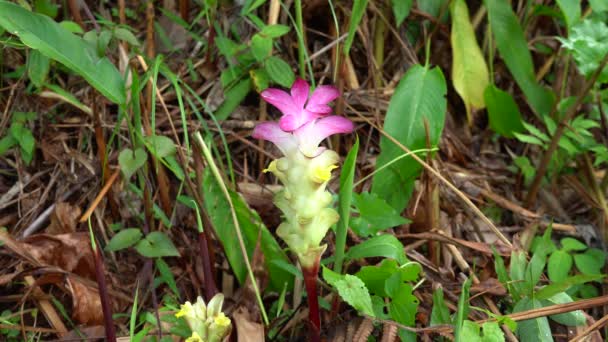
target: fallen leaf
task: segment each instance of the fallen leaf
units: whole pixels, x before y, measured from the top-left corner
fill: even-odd
[[[237,342],[261,342],[265,341],[264,328],[262,324],[253,321],[249,312],[245,307],[239,307],[233,314],[233,321],[237,331]]]
[[[89,234],[85,232],[74,233],[55,235],[41,234],[33,235],[16,244],[22,245],[39,263],[46,265],[52,265],[86,278],[96,280],[94,258],[90,244]]]
[[[100,297],[98,290],[86,285],[72,277],[68,277],[66,281],[66,287],[71,294],[73,303],[72,318],[79,323],[87,325],[94,325],[103,324],[103,314]]]
[[[45,231],[49,234],[54,235],[69,233],[74,233],[82,210],[78,207],[65,202],[57,203],[54,211],[51,217],[51,222]]]

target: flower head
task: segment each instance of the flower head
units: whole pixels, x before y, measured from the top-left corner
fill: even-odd
[[[295,152],[296,148],[306,156],[311,158],[320,154],[325,149],[317,147],[324,139],[334,134],[352,132],[354,127],[351,121],[343,117],[331,115],[332,111],[328,104],[340,95],[334,86],[318,86],[309,98],[309,86],[307,82],[301,79],[297,79],[291,89],[291,94],[279,89],[270,88],[261,93],[262,98],[279,109],[284,114],[278,122],[265,122],[256,126],[252,134],[254,138],[267,140],[273,142],[281,151],[285,155]]]
[[[231,329],[231,321],[221,310],[223,303],[224,297],[221,293],[217,293],[209,302],[207,306],[200,295],[194,305],[188,301],[181,305],[181,309],[174,315],[177,317],[184,317],[192,331],[192,335],[185,341],[190,342],[220,342],[228,335]]]
[[[284,114],[279,122],[265,122],[255,126],[252,137],[270,141],[278,147],[284,156],[271,162],[264,172],[272,172],[284,185],[284,189],[275,195],[274,202],[284,215],[284,222],[277,228],[277,233],[297,256],[303,267],[310,267],[317,263],[326,246],[320,244],[328,229],[339,220],[338,213],[330,207],[332,196],[326,189],[333,169],[337,168],[339,158],[338,153],[318,146],[324,139],[334,134],[353,132],[354,124],[346,118],[331,114],[332,110],[327,104],[339,96],[337,89],[331,86],[319,86],[309,98],[309,85],[303,80],[297,79],[291,89],[291,93],[276,89],[268,89],[261,94],[264,99],[279,109]]]
[[[289,93],[279,89],[271,88],[264,90],[261,94],[262,98],[280,110],[284,114],[279,122],[279,126],[283,131],[290,132],[294,131],[300,127],[314,119],[331,114],[332,108],[327,105],[339,96],[338,90],[332,86],[320,86],[309,96],[310,85],[302,79],[298,78],[294,83]]]

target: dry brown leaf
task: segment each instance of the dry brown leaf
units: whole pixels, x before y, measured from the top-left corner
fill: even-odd
[[[68,233],[74,233],[76,229],[81,212],[81,209],[78,207],[65,202],[57,203],[54,211],[51,217],[51,224],[47,227],[46,232],[52,235],[56,235]]]
[[[71,272],[86,278],[96,280],[94,258],[91,247],[88,233],[82,232],[76,233],[55,235],[41,234],[33,235],[17,243],[22,245],[39,263],[58,267],[68,272]]]
[[[72,316],[74,320],[82,324],[89,325],[94,325],[103,324],[103,314],[100,297],[98,290],[84,284],[72,277],[68,277],[66,281],[66,287],[70,292],[72,296],[73,306]]]
[[[233,314],[233,321],[237,331],[238,342],[261,342],[265,341],[265,337],[264,328],[262,324],[254,322],[251,318],[251,316],[247,308],[240,306]]]

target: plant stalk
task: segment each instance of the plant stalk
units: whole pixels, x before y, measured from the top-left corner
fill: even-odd
[[[113,322],[112,315],[112,311],[108,294],[105,276],[104,266],[102,256],[99,250],[95,244],[93,244],[93,251],[95,255],[95,266],[96,276],[102,308],[104,319],[104,325],[106,336],[106,341],[115,342],[116,340],[116,335],[115,328]]]
[[[204,289],[205,299],[208,303],[214,295],[218,293],[218,290],[216,286],[214,276],[213,278],[212,268],[210,260],[208,244],[205,232],[201,231],[198,235],[199,235],[199,245],[203,262],[203,267],[204,285]]]
[[[319,267],[319,260],[310,268],[303,267],[302,270],[304,278],[307,295],[309,311],[309,322],[311,326],[310,335],[310,341],[315,342],[320,342],[320,328],[321,328],[319,307],[318,302],[317,282]]]
[[[525,208],[531,208],[534,204],[544,176],[553,154],[557,150],[558,144],[567,126],[568,121],[574,118],[578,109],[593,86],[604,68],[608,62],[608,55],[606,55],[593,75],[587,82],[578,96],[575,103],[568,110],[559,124],[553,136],[549,147],[545,152],[541,161],[538,166],[536,174],[527,196],[525,203]]]

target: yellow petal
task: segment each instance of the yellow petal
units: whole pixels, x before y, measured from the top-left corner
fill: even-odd
[[[218,326],[225,327],[230,326],[231,322],[231,321],[228,317],[227,318],[223,312],[220,312],[214,319],[214,323],[218,325]]]
[[[327,181],[331,178],[331,171],[339,166],[335,165],[331,165],[326,167],[320,166],[315,167],[313,170],[312,178],[314,182],[319,183],[323,183]]]
[[[188,338],[187,338],[185,342],[205,342],[200,336],[197,332],[193,332],[192,336]]]

